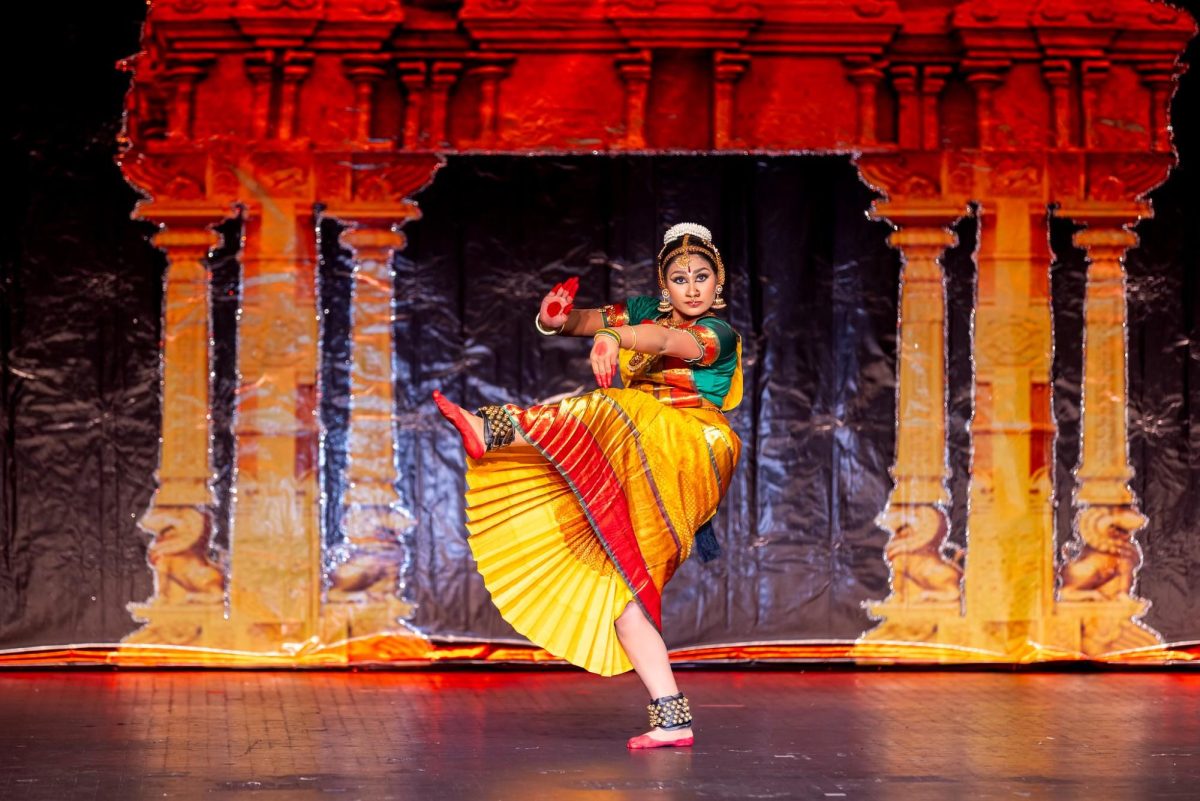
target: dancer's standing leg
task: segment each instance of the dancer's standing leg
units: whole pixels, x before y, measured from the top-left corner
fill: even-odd
[[[652,700],[676,695],[679,691],[672,672],[666,647],[661,634],[635,603],[631,602],[616,621],[615,626],[618,638],[639,677],[645,686]],[[653,728],[643,736],[660,741],[674,741],[693,738],[692,728],[668,730]]]

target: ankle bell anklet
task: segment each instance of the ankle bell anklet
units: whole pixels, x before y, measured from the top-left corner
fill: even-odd
[[[484,439],[485,449],[489,451],[510,445],[514,440],[514,427],[511,420],[504,411],[502,406],[495,405],[481,406],[475,413],[484,421]]]
[[[651,728],[659,728],[665,730],[674,730],[686,728],[692,725],[693,720],[688,701],[685,695],[681,692],[675,695],[659,698],[652,701],[647,707],[649,714],[649,720]]]

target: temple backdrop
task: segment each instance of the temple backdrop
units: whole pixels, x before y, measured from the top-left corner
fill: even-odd
[[[665,632],[679,659],[852,659],[860,661],[1191,661],[1200,650],[1200,545],[1196,243],[1195,74],[1184,77],[1168,118],[1176,61],[1195,29],[1186,15],[1158,2],[1120,2],[1089,10],[1071,3],[586,3],[564,18],[562,3],[157,3],[139,4],[28,24],[31,67],[16,100],[13,207],[5,222],[0,480],[0,660],[6,663],[303,664],[545,659],[498,619],[471,564],[462,524],[462,454],[428,401],[437,386],[465,403],[538,401],[590,388],[584,344],[534,334],[536,299],[558,280],[577,273],[585,306],[650,291],[656,241],[667,224],[690,218],[713,226],[730,270],[730,319],[745,337],[747,399],[732,419],[748,448],[717,522],[724,558],[685,566],[666,594]]]

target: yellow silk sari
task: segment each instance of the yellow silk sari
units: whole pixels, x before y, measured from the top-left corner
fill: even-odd
[[[605,677],[633,668],[616,637],[614,622],[630,602],[636,602],[651,621],[661,629],[661,592],[691,550],[697,529],[714,515],[740,456],[741,443],[720,409],[701,397],[681,391],[679,365],[668,359],[664,370],[630,374],[630,351],[621,351],[621,373],[628,389],[601,389],[554,404],[522,409],[513,405],[503,407],[530,446],[514,445],[468,460],[466,496],[469,542],[486,586],[502,616],[522,635],[552,654]],[[740,361],[724,407],[731,408],[741,397]]]

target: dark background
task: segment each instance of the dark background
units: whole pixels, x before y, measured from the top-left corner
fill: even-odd
[[[419,199],[425,218],[407,228],[411,245],[397,261],[400,494],[416,518],[408,591],[419,604],[416,623],[430,633],[506,636],[470,563],[461,524],[461,459],[447,430],[430,415],[429,392],[439,386],[464,403],[529,402],[591,386],[580,342],[541,340],[530,325],[537,296],[570,273],[582,276],[580,304],[596,304],[652,289],[651,259],[662,228],[681,219],[712,221],[730,269],[730,318],[745,337],[747,401],[733,419],[747,450],[717,523],[726,556],[705,566],[690,560],[668,591],[666,629],[680,644],[752,639],[853,638],[870,625],[859,603],[886,595],[885,533],[871,522],[886,500],[894,443],[895,324],[898,259],[883,243],[888,229],[863,217],[871,198],[844,157],[455,157]],[[3,217],[0,242],[0,647],[117,641],[135,627],[124,606],[152,593],[146,534],[135,526],[154,492],[160,418],[158,386],[164,258],[145,241],[151,226],[128,219],[136,197],[113,163],[127,78],[112,65],[137,50],[143,0],[118,0],[68,9],[48,4],[10,13],[7,26]],[[1156,216],[1140,224],[1141,245],[1129,254],[1130,449],[1135,491],[1151,523],[1137,536],[1147,554],[1138,589],[1155,604],[1145,620],[1171,640],[1200,640],[1200,344],[1198,288],[1197,74],[1183,77],[1172,111],[1181,163],[1152,197]],[[1084,260],[1070,244],[1071,221],[1050,220],[1055,327],[1056,513],[1060,542],[1070,537],[1072,471],[1078,460]],[[323,359],[327,543],[337,545],[338,467],[344,463],[348,261],[336,242],[337,220],[321,223],[321,293],[327,344]],[[960,244],[947,255],[953,538],[964,543],[971,380],[969,316],[974,289],[974,218],[959,223]],[[214,421],[218,523],[227,508],[234,353],[227,337],[215,363]],[[217,332],[232,330],[238,269],[233,245],[220,249],[213,268]],[[220,550],[227,530],[218,524],[213,545]],[[236,242],[237,220],[222,229]],[[1197,62],[1195,40],[1185,59]]]

